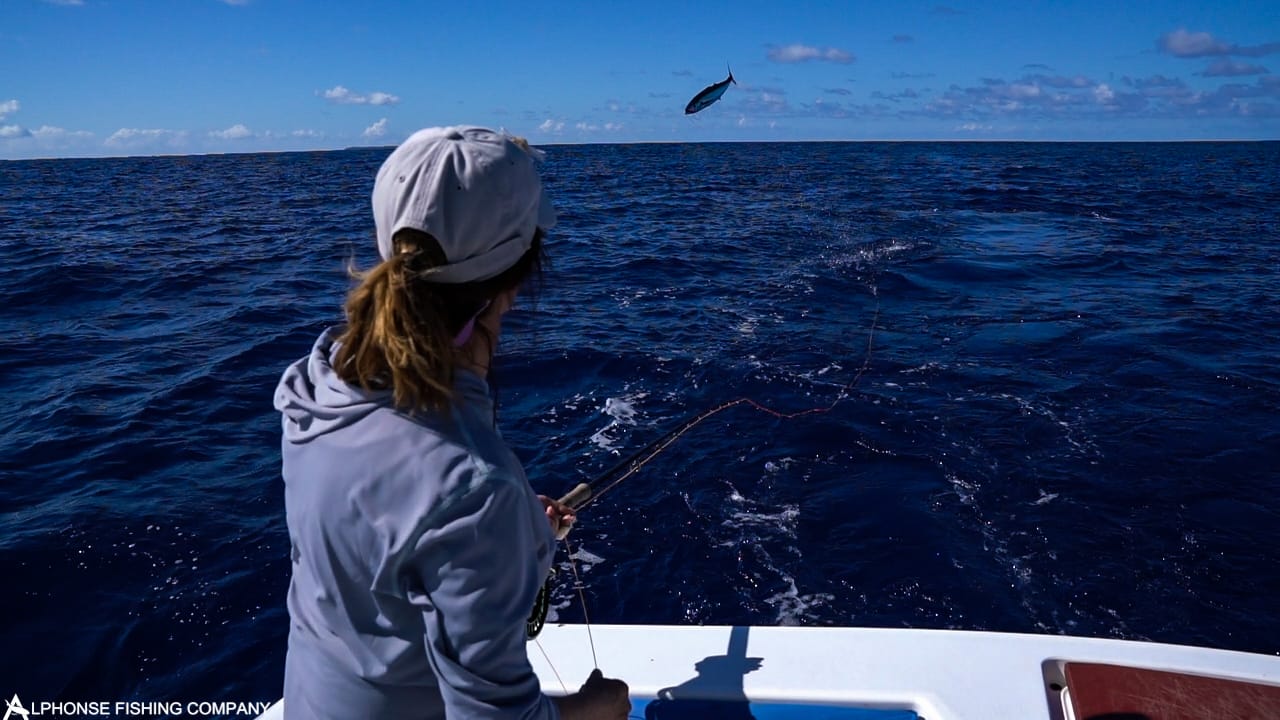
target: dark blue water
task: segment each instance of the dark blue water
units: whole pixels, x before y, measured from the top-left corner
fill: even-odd
[[[743,405],[713,416],[583,513],[573,540],[592,622],[902,626],[983,629],[1146,639],[1280,653],[1280,498],[1280,144],[874,144],[605,145],[550,148],[545,176],[563,217],[548,244],[553,263],[538,302],[510,317],[499,375],[502,425],[540,491],[555,495],[607,468],[685,418],[744,395],[784,412],[836,404],[830,412],[783,420]],[[368,196],[385,148],[334,153],[0,162],[0,370],[9,409],[0,420],[1,693],[35,699],[272,700],[281,693],[289,568],[272,389],[281,371],[339,316],[347,260],[373,261]],[[556,616],[580,622],[583,610],[561,590]]]

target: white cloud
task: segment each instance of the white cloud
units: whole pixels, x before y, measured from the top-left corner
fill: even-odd
[[[759,88],[758,92],[754,94],[748,93],[742,104],[746,106],[748,111],[755,113],[782,114],[790,111],[790,105],[785,96],[785,91],[777,88]]]
[[[323,136],[323,134],[315,130],[307,129],[300,129],[292,132],[291,134],[293,137],[308,138],[318,138]]]
[[[815,99],[812,103],[802,103],[803,115],[818,117],[833,118],[849,118],[853,112],[852,107],[847,107],[840,102],[836,101],[829,101],[820,97]]]
[[[1009,95],[1014,98],[1026,99],[1038,97],[1041,93],[1040,87],[1033,83],[1018,83],[1016,82],[1009,85]]]
[[[148,129],[120,128],[103,142],[108,146],[115,147],[136,147],[141,145],[158,144],[164,144],[171,147],[183,144],[187,137],[187,132],[164,129]]]
[[[365,104],[381,106],[386,105],[393,105],[399,103],[400,97],[384,92],[374,92],[367,95],[356,93],[343,86],[339,85],[319,93],[328,101],[337,104]]]
[[[1157,45],[1160,50],[1176,57],[1187,58],[1236,55],[1256,57],[1280,52],[1280,43],[1274,42],[1256,46],[1241,46],[1219,40],[1208,32],[1190,32],[1184,29],[1179,29],[1162,36],[1158,41]]]
[[[339,104],[358,102],[358,100],[352,100],[353,95],[348,89],[340,85],[325,91],[322,94],[324,98]]]
[[[1063,76],[1032,75],[1025,78],[1024,82],[1038,83],[1044,86],[1059,89],[1082,89],[1092,87],[1094,82],[1083,76],[1078,75],[1069,77]]]
[[[237,124],[224,130],[208,132],[211,137],[227,140],[234,140],[252,137],[253,133],[244,124]]]
[[[1027,117],[1072,119],[1111,116],[1151,118],[1258,117],[1280,117],[1280,78],[1262,74],[1253,84],[1227,83],[1213,90],[1192,90],[1183,80],[1157,75],[1146,78],[1122,78],[1118,86],[1075,77],[1028,76],[1014,82],[987,78],[979,86],[963,87],[953,85],[939,96],[906,113],[984,123],[1003,117]]]
[[[93,137],[93,133],[86,131],[70,131],[63,128],[46,125],[31,131],[31,136],[42,139],[88,139]]]
[[[226,4],[234,6],[244,6],[249,4],[249,0],[221,0]]]
[[[973,132],[983,132],[992,130],[992,126],[970,122],[960,125],[955,128],[956,131]]]
[[[900,103],[905,100],[915,100],[919,98],[919,93],[913,89],[909,88],[895,93],[886,93],[879,91],[873,91],[870,96],[875,99],[890,101],[896,103]]]
[[[378,138],[384,136],[387,131],[388,119],[384,117],[379,120],[364,130],[362,136],[366,138]]]
[[[1201,75],[1208,77],[1234,77],[1269,74],[1269,70],[1263,66],[1236,62],[1225,59],[1220,59],[1213,62]]]
[[[565,125],[564,121],[558,121],[548,118],[541,123],[538,127],[539,131],[546,132],[558,133],[562,131]]]
[[[20,107],[19,101],[15,99],[0,102],[0,120],[2,120],[8,115],[17,112]]]
[[[44,0],[46,3],[55,5],[68,6],[84,6],[84,0]]]
[[[598,125],[587,121],[583,121],[575,124],[575,128],[580,131],[587,132],[594,132],[601,131],[614,132],[622,130],[624,126],[624,123],[607,122],[602,125]],[[560,122],[557,127],[564,125]]]
[[[1145,78],[1140,78],[1134,79],[1127,76],[1123,78],[1123,82],[1127,85],[1143,90],[1166,90],[1170,89],[1183,90],[1187,89],[1184,81],[1178,78],[1171,78],[1160,75],[1155,75]]]
[[[796,63],[814,60],[846,64],[854,62],[855,57],[849,52],[834,47],[821,48],[799,44],[793,44],[780,47],[775,46],[770,48],[767,54],[769,60],[780,63]]]
[[[8,157],[15,159],[26,157],[68,157],[102,155],[102,145],[90,131],[73,131],[47,125],[30,129],[16,126],[0,126],[0,146]]]
[[[1206,32],[1191,33],[1184,29],[1180,29],[1160,37],[1159,46],[1161,50],[1178,57],[1197,57],[1213,55],[1225,55],[1230,53],[1230,46],[1214,39],[1212,35]]]

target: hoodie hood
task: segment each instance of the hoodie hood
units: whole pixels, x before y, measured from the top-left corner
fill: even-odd
[[[297,361],[286,369],[277,387],[274,397],[274,407],[283,414],[283,428],[285,440],[296,443],[306,442],[318,436],[352,424],[380,408],[392,406],[391,391],[368,391],[349,385],[337,375],[331,360],[338,328],[328,328],[317,340],[308,356]]]
[[[295,443],[305,443],[321,435],[349,426],[379,409],[395,409],[391,390],[368,391],[347,383],[337,374],[332,364],[342,327],[333,327],[324,331],[315,343],[309,355],[290,365],[283,374],[274,394],[274,407],[283,414],[284,441]],[[463,412],[474,415],[474,421],[493,430],[493,402],[487,382],[469,370],[458,368],[454,374],[454,413]]]

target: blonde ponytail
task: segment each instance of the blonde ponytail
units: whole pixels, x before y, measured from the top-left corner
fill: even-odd
[[[367,271],[349,270],[358,283],[349,293],[345,305],[347,325],[339,337],[334,367],[343,381],[369,391],[391,389],[394,406],[403,410],[444,411],[451,401],[456,361],[454,338],[468,321],[491,299],[541,273],[542,257],[541,232],[536,233],[531,247],[512,268],[491,279],[474,283],[446,284],[430,282],[431,269],[447,262],[439,245],[429,234],[404,229],[395,235],[395,254]]]

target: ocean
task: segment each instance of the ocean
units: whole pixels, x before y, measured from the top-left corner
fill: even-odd
[[[570,540],[591,623],[776,624],[957,628],[1141,639],[1280,654],[1280,302],[1280,143],[766,143],[548,146],[543,176],[561,216],[547,243],[551,264],[539,292],[509,317],[495,375],[501,427],[539,491],[553,496],[599,474],[679,423],[739,397],[752,399],[710,416],[584,511]],[[289,566],[273,387],[284,368],[340,317],[348,262],[365,268],[376,258],[368,196],[387,147],[332,152],[0,162],[0,376],[14,405],[0,422],[0,693],[28,700],[271,701],[281,695]],[[556,591],[553,619],[580,623],[583,606],[567,586]]]

